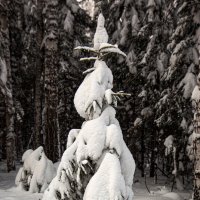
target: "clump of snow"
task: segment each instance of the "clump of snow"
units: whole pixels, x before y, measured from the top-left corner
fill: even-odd
[[[22,157],[22,161],[24,162],[23,167],[20,168],[17,175],[15,180],[15,184],[19,187],[24,190],[28,190],[33,193],[40,192],[44,192],[46,188],[47,188],[51,181],[55,176],[55,169],[53,163],[46,156],[44,152],[43,147],[39,147],[34,151],[30,149],[25,152]]]
[[[190,98],[193,91],[195,87],[196,83],[196,77],[193,73],[189,72],[187,73],[186,73],[185,77],[182,79],[178,86],[178,88],[182,88],[183,92],[183,97],[186,99]]]
[[[186,151],[188,156],[191,161],[194,160],[194,150],[193,152],[194,148],[194,145],[193,134],[191,134],[188,139],[187,148],[186,146]]]
[[[146,107],[142,109],[141,114],[144,118],[148,118],[152,116],[153,115],[153,111],[150,107]]]
[[[76,139],[76,138],[78,135],[80,131],[80,129],[74,129],[70,130],[70,131],[68,135],[67,146],[67,148],[71,146],[74,142]]]
[[[103,100],[105,92],[107,89],[111,89],[113,86],[113,76],[111,70],[109,69],[104,61],[96,60],[94,66],[95,70],[87,75],[75,94],[74,101],[75,106],[77,111],[83,118],[88,119],[97,118],[101,113]],[[93,109],[93,112],[91,112],[91,109]]]
[[[140,118],[136,118],[136,120],[134,122],[134,127],[140,127],[142,124],[142,119]]]
[[[102,199],[106,200],[115,199],[122,199],[126,197],[126,188],[124,178],[122,175],[120,164],[119,160],[115,154],[107,153],[106,154],[99,168],[95,174],[91,179],[87,187],[84,195],[83,200],[98,200]]]
[[[82,129],[81,128],[79,140],[80,142],[81,140],[81,145],[79,145],[76,154],[78,163],[79,162],[89,158],[94,161],[101,157],[105,144],[107,132],[107,128],[111,122],[115,120],[115,110],[110,106],[109,106],[102,112],[101,116],[96,119],[91,120],[85,123]],[[108,129],[109,131],[111,128]],[[83,139],[84,142],[82,142]]]
[[[108,41],[108,35],[106,30],[104,26],[105,22],[105,19],[101,13],[98,18],[98,21],[96,31],[94,37],[94,47],[97,51],[98,50],[102,42],[103,43],[107,43]]]
[[[172,152],[173,147],[174,137],[171,135],[170,135],[165,139],[164,144],[165,148],[166,146],[165,152],[166,157],[168,155]]]
[[[187,153],[188,156],[191,161],[194,160],[194,156],[195,142],[197,138],[200,138],[200,134],[195,133],[195,131],[189,136],[187,145],[186,149]]]
[[[186,119],[185,120],[184,116],[181,122],[180,126],[183,130],[187,130],[188,126]]]
[[[137,14],[134,14],[132,17],[131,21],[132,29],[132,34],[133,36],[138,34],[138,33],[140,29],[140,22]]]
[[[0,79],[5,86],[7,82],[7,68],[5,60],[4,61],[1,57],[0,60]]]
[[[22,157],[22,162],[26,161],[24,160],[28,158],[28,157],[33,151],[34,150],[30,149],[26,151],[25,151]]]
[[[72,34],[73,34],[73,29],[74,17],[71,12],[72,11],[68,10],[64,23],[64,29],[67,33]]]
[[[193,99],[196,103],[197,102],[200,100],[200,90],[199,86],[196,85],[192,93],[192,101]]]

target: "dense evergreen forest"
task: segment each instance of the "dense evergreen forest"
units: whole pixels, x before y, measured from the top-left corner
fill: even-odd
[[[192,93],[196,85],[199,85],[200,23],[200,0],[84,0],[80,1],[72,0],[0,0],[0,160],[7,160],[7,172],[15,169],[15,162],[20,160],[24,152],[28,149],[35,149],[42,145],[47,157],[54,162],[59,161],[66,148],[68,134],[71,129],[80,128],[84,120],[76,111],[74,104],[74,95],[85,76],[82,72],[93,66],[94,60],[78,61],[89,52],[73,50],[78,46],[92,46],[92,39],[95,33],[96,23],[99,12],[105,16],[105,27],[108,33],[110,44],[116,44],[128,56],[108,54],[104,59],[113,73],[114,91],[123,91],[129,94],[122,97],[117,106],[117,115],[123,134],[124,139],[135,160],[142,177],[146,176],[155,177],[155,182],[159,173],[175,183],[183,182],[183,185],[192,184],[194,168],[199,169],[195,159],[194,151],[200,154],[200,145],[192,140],[192,132],[199,133],[198,114],[199,110],[198,103],[191,100]],[[194,194],[199,198],[200,189]]]

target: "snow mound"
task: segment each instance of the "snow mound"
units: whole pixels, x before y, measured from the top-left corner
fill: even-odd
[[[48,186],[53,178],[55,177],[56,173],[55,168],[52,162],[46,156],[44,152],[43,147],[38,147],[35,151],[31,150],[27,150],[23,155],[22,157],[22,161],[24,161],[24,165],[19,170],[16,177],[15,182],[16,185],[23,190],[27,190],[31,192],[32,193],[44,192],[45,190]]]
[[[174,192],[171,192],[167,193],[161,196],[169,198],[171,200],[183,200],[183,198],[178,194]]]

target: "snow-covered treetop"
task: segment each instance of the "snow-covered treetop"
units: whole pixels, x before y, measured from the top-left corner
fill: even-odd
[[[102,14],[101,12],[98,18],[97,29],[100,28],[104,28],[105,23],[105,19],[103,15]]]
[[[102,60],[104,55],[108,55],[110,53],[116,53],[126,57],[126,54],[119,49],[117,45],[112,45],[108,43],[108,35],[106,30],[104,26],[105,24],[105,20],[104,16],[100,13],[98,19],[98,21],[96,31],[94,37],[94,47],[79,46],[74,49],[77,50],[83,50],[92,52],[98,55],[97,56],[97,57],[82,58],[81,61],[88,60],[96,60],[94,59]]]

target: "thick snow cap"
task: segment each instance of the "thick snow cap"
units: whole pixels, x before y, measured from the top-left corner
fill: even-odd
[[[96,31],[94,37],[94,47],[97,51],[102,43],[107,43],[108,41],[108,35],[106,30],[104,26],[105,22],[105,19],[103,15],[101,13],[98,18],[98,21]]]
[[[105,23],[105,19],[103,15],[102,14],[101,12],[98,18],[98,22],[97,27],[100,28],[100,27],[104,28]]]

